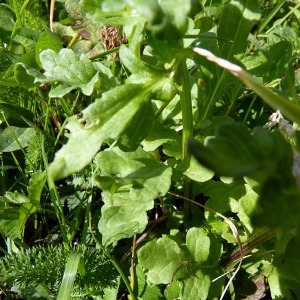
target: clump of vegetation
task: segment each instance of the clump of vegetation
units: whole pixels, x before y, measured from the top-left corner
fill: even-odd
[[[299,157],[300,92],[299,51],[299,1],[220,0],[184,1],[174,0],[152,1],[113,1],[67,0],[62,2],[24,1],[11,0],[0,4],[0,146],[1,152],[0,243],[1,257],[0,286],[7,298],[12,292],[26,299],[120,299],[128,296],[133,299],[260,299],[264,297],[294,299],[300,298],[297,250],[299,242]]]

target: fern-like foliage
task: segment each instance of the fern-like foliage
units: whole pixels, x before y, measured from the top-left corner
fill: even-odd
[[[42,156],[41,147],[42,147],[41,142],[41,137],[37,134],[35,135],[34,135],[27,141],[26,150],[27,155],[26,160],[25,159],[27,165],[33,164],[38,170],[40,164],[42,160]],[[45,141],[44,143],[44,147],[47,154],[49,154],[49,152],[51,152],[54,147],[54,139],[49,136],[46,134],[44,134]]]
[[[84,257],[86,275],[83,279],[77,274],[75,282],[72,291],[71,299],[91,299],[92,295],[102,297],[104,293],[104,288],[118,288],[118,273],[111,262],[105,257],[101,250],[95,248],[83,246],[77,246],[70,250],[65,249],[63,246],[50,246],[45,247],[39,246],[17,253],[6,256],[0,259],[0,289],[5,286],[16,292],[23,298],[28,300],[32,299],[36,299],[36,287],[42,287],[51,292],[51,297],[47,297],[42,299],[56,299],[55,297],[58,293],[61,283],[66,263],[72,251],[78,251],[82,253]]]

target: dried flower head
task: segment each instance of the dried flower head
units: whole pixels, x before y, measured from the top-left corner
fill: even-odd
[[[119,26],[104,26],[102,30],[102,41],[105,42],[106,47],[107,51],[120,46],[123,44],[127,44],[129,42],[128,41],[125,36],[126,35],[119,35],[119,30],[120,30]],[[116,56],[118,55],[116,54],[115,54]]]

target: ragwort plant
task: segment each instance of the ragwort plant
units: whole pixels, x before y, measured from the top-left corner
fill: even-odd
[[[21,3],[14,1],[0,4],[1,132],[0,140],[2,165],[0,215],[1,249],[4,255],[0,278],[1,288],[7,296],[14,292],[27,299],[76,299],[115,299],[126,293],[132,299],[260,299],[264,297],[295,299],[300,297],[297,250],[299,246],[299,134],[297,130],[300,122],[299,93],[299,2],[278,0],[190,1],[169,0],[153,1],[129,0],[115,1],[67,0],[62,3],[51,2],[52,31],[46,28],[41,31],[24,18],[27,2]],[[56,252],[65,253],[54,275],[31,271],[41,254],[50,259]],[[101,274],[108,271],[100,264],[104,261],[111,265],[110,279],[89,275],[95,267],[86,252],[94,250],[105,256],[95,260]],[[33,246],[36,241],[42,242],[39,247]],[[50,249],[45,243],[55,244]]]

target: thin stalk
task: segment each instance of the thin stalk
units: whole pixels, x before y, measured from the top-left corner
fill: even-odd
[[[121,47],[115,47],[115,48],[105,51],[94,56],[90,57],[90,61],[91,59],[92,61],[97,59],[100,58],[101,58],[108,55],[112,53],[118,52],[120,48]]]
[[[11,134],[18,145],[23,154],[34,170],[35,171],[36,171],[34,167],[34,165],[31,161],[26,152],[20,143],[18,139],[8,122],[6,118],[4,113],[2,111],[2,115],[5,122]]]
[[[67,48],[73,49],[73,48],[77,42],[80,37],[80,36],[77,32],[75,35],[68,44]]]
[[[121,268],[111,255],[107,252],[105,248],[99,240],[98,240],[93,232],[91,225],[91,214],[89,217],[89,223],[90,231],[96,243],[100,248],[103,252],[108,258],[115,267],[119,273],[123,280],[127,288],[130,295],[131,300],[137,300],[136,296],[135,296],[127,277]]]
[[[245,116],[243,120],[243,124],[246,124],[246,122],[250,113],[251,110],[257,97],[256,95],[255,95],[252,100],[246,112]]]
[[[56,216],[58,219],[58,221],[62,236],[65,248],[70,250],[68,235],[66,231],[67,226],[65,220],[63,210],[57,190],[53,181],[49,173],[48,166],[48,161],[45,153],[44,142],[44,136],[41,136],[42,142],[41,140],[42,155],[45,168],[45,171],[47,175],[47,179],[51,201],[52,201]]]
[[[187,143],[189,139],[193,137],[193,115],[192,110],[191,89],[189,75],[185,60],[179,64],[178,70],[180,73],[181,78],[182,90],[180,93],[180,97],[182,114],[182,124],[183,128],[182,133],[182,159],[188,156]],[[183,181],[184,191],[184,195],[188,198],[190,198],[190,181],[185,175]],[[186,221],[190,214],[190,206],[189,202],[184,202],[184,217]]]
[[[22,23],[21,16],[22,16],[25,9],[30,0],[26,0],[22,6],[22,7],[19,13],[19,10],[18,12],[17,1],[15,0],[13,2],[14,11],[17,19],[16,23],[15,23],[12,31],[10,40],[8,48],[10,50],[12,45],[13,39],[14,36],[16,32],[18,27],[22,27],[23,25],[23,21]]]
[[[260,26],[258,32],[261,33],[268,24],[269,22],[273,20],[274,17],[281,8],[285,2],[286,1],[279,1],[275,7],[265,19],[261,25]]]
[[[135,254],[136,246],[137,236],[136,233],[133,237],[132,254],[131,259],[130,276],[130,285],[132,289],[133,290],[134,290],[135,282]],[[134,299],[131,296],[130,295],[130,300]]]
[[[292,14],[300,7],[300,1],[291,11],[282,18],[279,20],[275,22],[274,23],[272,27],[266,31],[266,34],[270,33],[272,30],[279,26]]]

